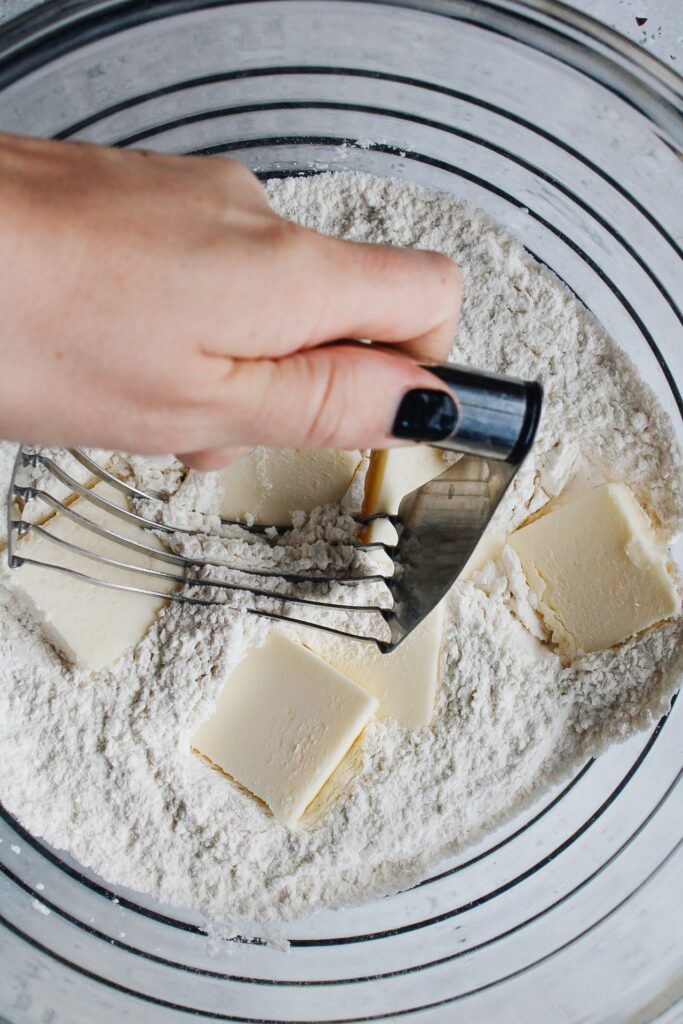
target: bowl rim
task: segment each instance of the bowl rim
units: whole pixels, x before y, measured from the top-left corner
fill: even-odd
[[[477,0],[474,4],[469,0],[358,0],[374,6],[398,7],[466,21],[505,34],[569,65],[606,88],[646,117],[663,140],[683,155],[683,77],[656,56],[596,18],[572,8],[560,0]],[[45,0],[39,5],[9,20],[0,30],[0,90],[45,64],[92,41],[141,24],[189,12],[242,5],[254,0],[155,0],[154,5],[142,0]]]

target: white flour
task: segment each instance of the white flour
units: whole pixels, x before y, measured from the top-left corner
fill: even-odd
[[[671,622],[624,646],[566,668],[519,620],[535,628],[510,556],[488,565],[474,582],[458,585],[449,597],[437,707],[432,726],[412,734],[391,722],[374,721],[333,787],[326,789],[296,832],[282,827],[259,804],[189,753],[189,735],[209,712],[227,671],[267,629],[262,621],[243,612],[168,607],[147,637],[110,672],[93,678],[67,668],[0,590],[0,714],[3,802],[30,831],[65,849],[112,882],[126,884],[172,903],[191,905],[217,921],[237,922],[293,917],[318,907],[362,901],[417,879],[438,856],[470,842],[606,743],[646,727],[666,709],[680,670],[682,623]],[[547,407],[535,452],[497,515],[498,528],[508,529],[556,494],[607,478],[625,480],[649,509],[663,536],[672,537],[683,520],[681,461],[671,426],[626,359],[561,284],[479,214],[450,198],[391,182],[348,175],[278,182],[269,188],[273,204],[287,217],[355,239],[440,249],[462,263],[466,300],[453,356],[463,362],[544,380]],[[338,534],[336,513],[328,511],[304,528],[308,564],[323,564],[331,556],[328,542]],[[176,464],[159,462],[145,474],[151,486],[178,485]],[[203,489],[190,481],[174,498],[175,514]],[[307,632],[306,638],[324,652],[328,640]],[[8,448],[0,451],[0,470],[9,471]]]

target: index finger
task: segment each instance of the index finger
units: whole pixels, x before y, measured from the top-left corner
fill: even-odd
[[[462,289],[460,268],[442,253],[360,243],[318,236],[319,256],[317,263],[316,288],[322,291],[324,316],[318,320],[314,344],[337,338],[359,338],[394,345],[419,361],[437,363],[446,361],[452,344],[460,310]]]

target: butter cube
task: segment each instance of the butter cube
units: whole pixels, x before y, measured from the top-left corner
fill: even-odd
[[[260,524],[289,525],[293,512],[300,511],[307,513],[319,506],[339,503],[349,487],[361,459],[360,451],[325,450],[321,451],[258,448],[243,456],[220,473],[220,481],[223,492],[219,513],[224,519],[242,521],[253,515],[253,521]]]
[[[441,450],[418,444],[407,447],[384,450],[372,450],[365,483],[365,492],[363,506],[363,514],[367,516],[379,513],[395,515],[404,496],[415,490],[423,484],[440,475],[448,469],[449,463]]]
[[[416,444],[408,447],[372,451],[365,481],[362,514],[367,517],[378,513],[396,515],[403,497],[446,471],[450,465],[442,452],[434,448]],[[378,519],[369,523],[362,533],[362,542],[367,543],[383,543],[391,546],[397,543],[398,535],[392,523],[385,519]],[[377,561],[393,569],[389,559],[380,552],[375,554]]]
[[[679,608],[679,597],[667,564],[667,552],[658,540],[646,516],[627,487],[619,482],[601,486],[542,516],[512,535],[508,543],[518,554],[530,589],[536,597],[539,610],[556,644],[568,654],[599,652],[676,613]]]
[[[378,701],[306,648],[291,642],[276,632],[271,632],[262,647],[250,650],[230,676],[220,692],[214,713],[197,731],[192,740],[193,748],[267,804],[281,823],[292,825],[297,821],[346,754],[377,707]]]
[[[145,634],[166,602],[163,598],[142,595],[95,585],[43,566],[25,563],[10,574],[10,584],[16,596],[32,614],[49,640],[71,661],[89,671],[99,671],[113,663],[125,650],[135,645]],[[32,531],[17,543],[16,554],[24,558],[57,565],[110,582],[169,593],[178,587],[175,583],[106,565],[69,550]],[[96,554],[147,568],[175,571],[173,567],[102,537],[72,520],[61,512],[43,523],[44,529],[55,536]],[[86,499],[79,498],[69,507],[89,520],[131,539],[157,549],[164,548],[153,534],[102,509]],[[122,495],[108,484],[100,483],[92,491],[120,506],[124,500]]]
[[[337,645],[326,657],[332,665],[379,700],[378,717],[394,719],[406,728],[414,730],[428,726],[432,718],[439,673],[439,657],[442,634],[442,608],[438,606],[394,652],[383,655],[375,648],[348,641]]]
[[[483,569],[487,562],[498,559],[502,553],[506,543],[506,536],[502,533],[489,528],[485,530],[459,576],[459,581],[466,582]]]

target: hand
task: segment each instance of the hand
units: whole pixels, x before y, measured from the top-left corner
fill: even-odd
[[[337,241],[284,221],[273,212],[257,179],[240,164],[224,159],[190,158],[0,136],[0,398],[0,436],[29,443],[94,446],[145,454],[177,452],[185,463],[205,470],[230,462],[235,448],[260,444],[288,447],[386,447],[402,437],[446,431],[453,404],[443,385],[410,357],[441,363],[448,355],[460,302],[460,277],[456,265],[440,254]],[[386,346],[324,344],[340,338],[371,339]]]

